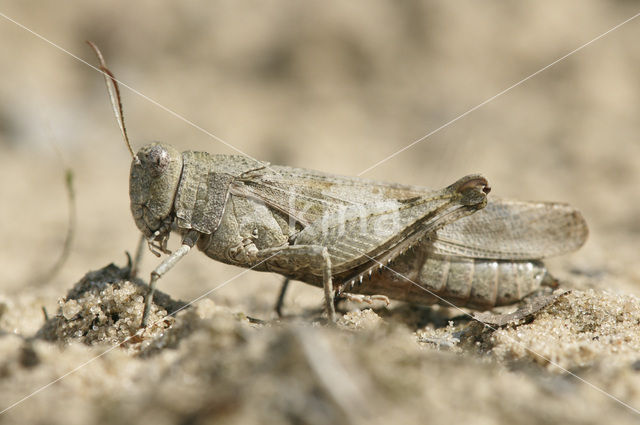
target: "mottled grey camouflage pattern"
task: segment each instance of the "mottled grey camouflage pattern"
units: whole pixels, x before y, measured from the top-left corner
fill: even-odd
[[[551,280],[539,259],[575,250],[584,243],[588,232],[585,221],[576,210],[564,204],[495,200],[487,202],[488,182],[479,175],[466,176],[445,189],[436,190],[326,174],[309,170],[270,165],[244,157],[187,151],[181,154],[169,145],[155,143],[142,147],[132,165],[130,185],[131,206],[135,221],[154,249],[166,252],[166,242],[172,229],[183,236],[183,246],[152,273],[152,284],[195,245],[208,256],[218,261],[262,271],[269,271],[324,288],[328,312],[332,315],[333,284],[338,292],[375,295],[424,304],[443,302],[480,309],[516,302]]]

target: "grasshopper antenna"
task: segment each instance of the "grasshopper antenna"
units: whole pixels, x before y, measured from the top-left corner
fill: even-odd
[[[93,42],[86,40],[87,44],[94,50],[99,62],[99,69],[103,74],[107,88],[114,113],[125,142],[135,163],[139,163],[139,159],[133,150],[128,137],[124,121],[123,109],[121,99],[118,83],[113,74],[108,68],[100,49]]]

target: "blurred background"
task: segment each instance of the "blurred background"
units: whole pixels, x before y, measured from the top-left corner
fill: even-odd
[[[179,148],[231,154],[238,153],[206,134],[210,133],[258,160],[354,176],[638,13],[638,2],[581,0],[521,2],[487,1],[389,1],[311,2],[287,1],[249,2],[194,0],[157,6],[158,2],[4,2],[0,12],[69,52],[64,53],[6,18],[0,19],[0,195],[0,245],[1,293],[37,293],[37,304],[51,307],[84,273],[112,262],[125,263],[124,250],[134,251],[139,234],[130,215],[128,195],[129,157],[111,111],[102,76],[70,54],[95,65],[96,61],[84,40],[92,40],[101,48],[116,78],[183,117],[184,121],[123,87],[125,118],[134,148],[156,139]],[[473,171],[486,175],[493,189],[491,196],[569,202],[584,213],[591,230],[590,240],[580,252],[550,262],[556,274],[603,289],[640,293],[640,268],[637,257],[640,228],[640,143],[640,18],[632,21],[366,173],[362,177],[440,188]],[[188,300],[236,276],[240,269],[216,263],[194,251],[160,282],[160,290]],[[280,277],[249,272],[211,295],[215,301],[268,317],[279,286]],[[35,277],[49,269],[61,251],[69,215],[63,178],[65,166],[74,170],[78,214],[76,236],[69,259],[59,275],[43,287]],[[288,298],[293,308],[308,301],[319,306],[321,291],[296,284]],[[143,267],[145,275],[159,261],[147,253]]]

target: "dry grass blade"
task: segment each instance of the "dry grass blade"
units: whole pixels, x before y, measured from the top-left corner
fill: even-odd
[[[67,229],[62,249],[58,258],[52,267],[48,271],[33,279],[32,284],[41,286],[50,282],[59,272],[67,261],[70,254],[71,248],[75,235],[77,218],[75,192],[73,181],[74,176],[73,172],[70,168],[66,168],[64,173],[65,185],[67,195],[68,209],[69,211]]]

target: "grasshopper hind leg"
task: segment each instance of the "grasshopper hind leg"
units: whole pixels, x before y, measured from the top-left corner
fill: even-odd
[[[340,302],[345,301],[355,302],[356,303],[372,305],[376,301],[382,301],[388,306],[390,302],[388,297],[381,295],[371,295],[354,294],[334,291],[333,302],[334,307],[337,311],[340,303]],[[291,281],[291,279],[285,277],[282,282],[281,288],[278,297],[274,306],[274,310],[277,314],[278,318],[282,318],[284,315],[282,311],[284,304],[285,296]]]
[[[332,280],[332,273],[331,260],[327,248],[319,245],[295,245],[282,248],[275,248],[265,249],[255,253],[256,261],[268,261],[282,259],[289,263],[291,267],[310,267],[315,270],[321,271],[323,284],[325,310],[330,323],[335,323],[336,317],[334,302],[334,290]],[[280,299],[283,299],[286,288],[283,286],[276,308],[281,305]]]
[[[336,295],[336,301],[344,300],[356,303],[363,304],[373,305],[377,301],[383,302],[387,306],[391,303],[388,297],[384,295],[372,295],[356,294],[344,292]]]

